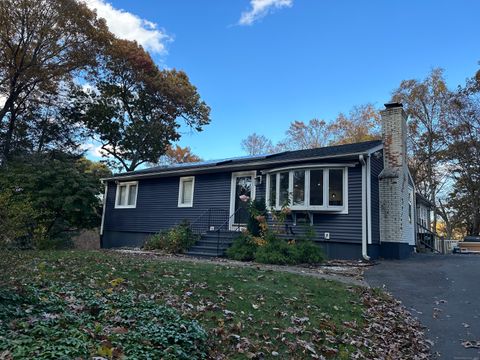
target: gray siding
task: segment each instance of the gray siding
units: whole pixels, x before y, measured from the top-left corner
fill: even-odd
[[[380,213],[379,190],[379,176],[383,168],[383,157],[379,157],[375,156],[372,156],[370,161],[371,167],[371,209],[372,231],[372,244],[380,244]]]

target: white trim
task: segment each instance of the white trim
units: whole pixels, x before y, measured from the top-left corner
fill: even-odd
[[[194,194],[195,182],[195,177],[193,176],[189,176],[185,177],[180,177],[179,180],[178,204],[178,207],[184,208],[189,207],[193,207]],[[182,203],[182,196],[184,184],[187,181],[192,181],[192,188],[190,201]]]
[[[282,172],[290,170],[305,169],[305,170],[309,169],[318,168],[337,168],[354,167],[359,163],[357,162],[355,163],[351,163],[319,164],[305,164],[285,167],[266,170],[263,170],[262,173],[265,174],[280,172]]]
[[[383,149],[384,148],[383,144],[381,144],[377,146],[368,150],[367,153],[369,155],[370,155],[378,151]]]
[[[279,172],[267,174],[266,203],[267,208],[272,208],[276,210],[281,210],[282,206],[279,201],[280,185],[280,173],[288,172],[289,180],[288,190],[289,194],[290,209],[294,211],[319,211],[327,213],[344,214],[348,214],[348,166],[322,166],[324,165],[310,169],[303,166],[298,168],[289,168],[290,172],[279,168]],[[339,169],[343,170],[343,206],[333,206],[329,205],[329,170]],[[319,168],[323,169],[323,205],[310,205],[310,171],[315,168]],[[293,172],[297,170],[305,170],[305,175],[304,192],[305,200],[304,205],[293,205]],[[275,206],[270,206],[270,176],[276,176],[276,185],[277,189],[276,193]]]
[[[103,235],[104,227],[105,216],[106,208],[107,197],[108,187],[108,182],[105,182],[104,187],[103,201],[102,208],[102,214],[100,231],[100,235]]]
[[[138,185],[138,181],[132,181],[130,182],[118,182],[117,185],[115,200],[115,209],[127,209],[136,208],[137,199],[139,186]],[[120,205],[118,204],[119,200],[119,190],[120,186],[126,186],[126,200],[127,204],[125,205]],[[130,196],[130,190],[132,185],[136,185],[136,191],[134,199],[134,204],[128,205],[128,201]]]
[[[256,188],[255,179],[257,175],[257,171],[245,171],[243,172],[232,172],[231,181],[230,203],[229,222],[229,229],[232,229],[234,225],[244,225],[242,224],[234,224],[234,220],[235,204],[236,180],[237,177],[243,177],[250,176],[252,177],[251,200],[255,199],[256,192]]]
[[[367,169],[366,171],[367,164],[363,155],[360,155],[359,158],[362,166],[361,171],[361,177],[362,179],[361,184],[362,206],[362,256],[366,261],[370,260],[370,257],[368,255],[368,243],[367,245],[368,240],[366,218],[367,218],[366,213],[367,212],[366,195],[367,190],[366,189],[366,177]]]

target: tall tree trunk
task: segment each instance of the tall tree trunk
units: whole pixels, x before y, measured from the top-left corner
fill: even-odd
[[[11,145],[12,140],[15,128],[16,115],[12,108],[13,108],[13,101],[10,99],[8,99],[4,106],[4,107],[0,113],[0,120],[1,119],[6,116],[9,111],[10,113],[10,117],[8,121],[8,126],[4,141],[2,154],[1,155],[1,163],[4,167],[6,165],[10,153]],[[4,117],[1,117],[2,113]]]

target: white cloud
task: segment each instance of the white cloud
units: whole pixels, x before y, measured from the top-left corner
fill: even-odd
[[[94,143],[85,143],[80,145],[80,149],[87,152],[87,157],[91,158],[98,159],[102,157],[102,155],[106,155],[108,154],[104,149],[103,151],[102,146]]]
[[[252,25],[254,22],[270,13],[276,9],[280,9],[286,7],[291,7],[293,4],[293,0],[250,0],[251,9],[242,13],[239,22],[240,25]]]
[[[84,0],[88,7],[96,10],[98,16],[105,19],[110,31],[120,38],[130,40],[135,40],[147,50],[156,53],[162,53],[166,52],[165,44],[173,39],[163,29],[159,29],[157,24],[142,18],[136,15],[121,9],[116,9],[109,3],[104,0]]]

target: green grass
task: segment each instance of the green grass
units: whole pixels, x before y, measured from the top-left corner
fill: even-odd
[[[73,293],[84,294],[86,290],[105,294],[123,292],[146,295],[148,299],[160,305],[175,308],[184,320],[196,320],[208,333],[209,356],[214,357],[224,354],[227,359],[244,358],[263,355],[267,358],[273,357],[294,359],[311,358],[311,353],[323,354],[328,358],[347,358],[356,349],[341,341],[342,334],[349,332],[361,332],[363,307],[356,289],[335,282],[304,276],[258,269],[170,260],[166,261],[153,258],[98,251],[57,251],[53,252],[0,252],[0,288],[8,289],[13,293],[21,293],[28,286],[39,288],[51,287],[53,293],[61,293],[66,284]]]

